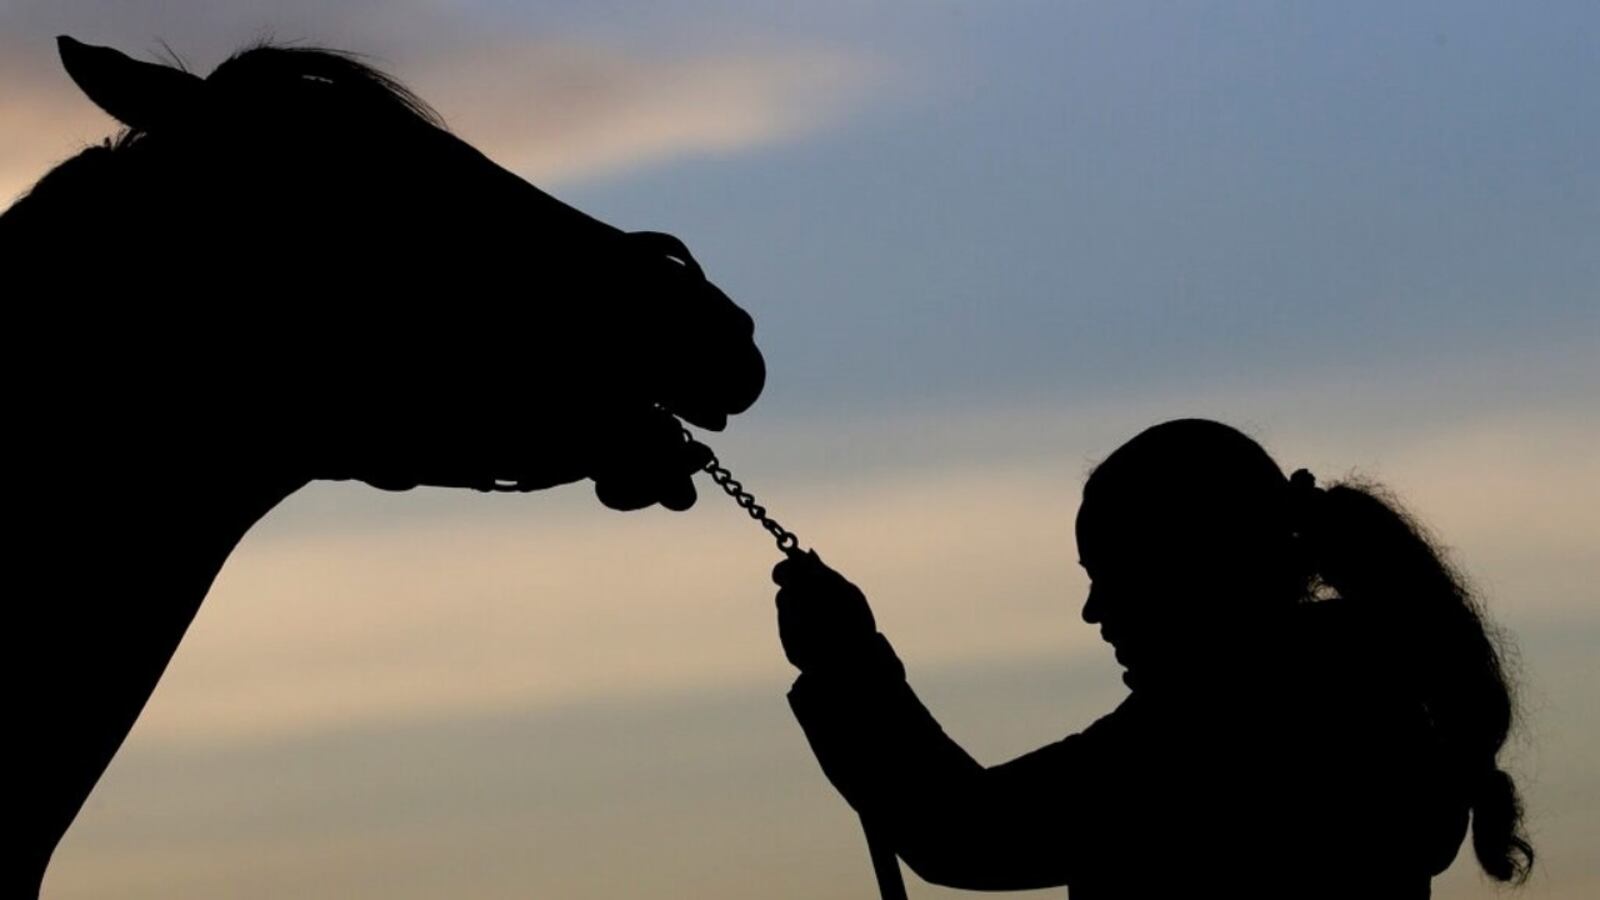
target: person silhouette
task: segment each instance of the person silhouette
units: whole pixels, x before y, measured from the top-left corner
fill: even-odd
[[[774,568],[780,636],[786,656],[801,672],[787,696],[825,775],[877,833],[925,881],[966,889],[1007,890],[1068,886],[1074,899],[1174,896],[1203,885],[1246,897],[1428,897],[1433,876],[1450,866],[1469,827],[1479,864],[1496,880],[1521,883],[1533,862],[1515,783],[1495,762],[1513,722],[1514,703],[1497,638],[1462,580],[1397,504],[1376,486],[1345,481],[1323,489],[1305,469],[1287,477],[1258,443],[1228,425],[1184,418],[1148,428],[1111,454],[1089,476],[1075,525],[1079,556],[1092,582],[1082,615],[1113,646],[1131,693],[1116,709],[1076,734],[1000,765],[982,766],[949,738],[907,684],[904,667],[877,626],[863,592],[813,554],[794,554]]]

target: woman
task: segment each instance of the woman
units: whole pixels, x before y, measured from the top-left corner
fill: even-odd
[[[1345,482],[1323,490],[1304,469],[1287,478],[1260,445],[1231,427],[1204,420],[1177,420],[1149,428],[1113,453],[1089,477],[1076,525],[1079,555],[1092,583],[1082,614],[1112,644],[1132,692],[1120,706],[1085,730],[1002,765],[984,768],[949,739],[907,686],[902,665],[879,632],[862,593],[813,555],[787,559],[773,571],[784,651],[801,672],[789,697],[824,771],[844,796],[923,879],[955,887],[993,891],[1068,885],[1074,898],[1159,897],[1214,890],[1231,897],[1428,897],[1431,877],[1449,867],[1470,825],[1475,853],[1484,870],[1499,881],[1523,881],[1532,862],[1515,785],[1495,761],[1512,724],[1513,704],[1501,657],[1470,593],[1411,521],[1374,489]]]

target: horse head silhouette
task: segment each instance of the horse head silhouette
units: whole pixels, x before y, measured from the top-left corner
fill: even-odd
[[[426,484],[532,489],[594,476],[603,501],[620,508],[693,502],[684,480],[659,478],[651,467],[677,462],[683,438],[668,412],[714,431],[757,399],[765,377],[750,318],[704,277],[683,243],[665,234],[621,231],[554,199],[451,134],[427,105],[394,80],[346,53],[259,45],[239,53],[203,77],[62,37],[60,55],[75,83],[128,130],[57,167],[0,218],[0,244],[15,261],[11,278],[47,282],[52,301],[29,300],[22,314],[36,337],[81,372],[114,372],[68,403],[80,419],[134,411],[144,434],[190,431],[201,408],[208,440],[225,445],[236,473],[243,457],[317,477],[355,477],[389,489]]]
[[[765,377],[750,318],[709,282],[683,243],[663,233],[625,232],[555,200],[452,135],[428,106],[397,82],[345,52],[260,46],[237,53],[205,77],[61,37],[58,49],[70,77],[126,130],[58,165],[0,216],[0,259],[11,317],[11,502],[25,533],[15,540],[15,596],[30,597],[22,673],[27,701],[6,722],[23,740],[24,789],[4,872],[7,896],[37,889],[52,851],[136,719],[225,559],[255,520],[312,478],[355,478],[389,490],[423,485],[530,490],[591,478],[600,500],[612,508],[687,507],[696,499],[690,479],[711,453],[685,436],[677,417],[715,431],[757,399]]]

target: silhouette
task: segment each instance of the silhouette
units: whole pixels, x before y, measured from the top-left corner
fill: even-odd
[[[1131,693],[1115,710],[1078,733],[1004,764],[985,768],[946,736],[906,683],[905,672],[858,589],[812,554],[794,554],[774,569],[780,631],[787,656],[801,671],[789,699],[825,774],[872,827],[923,879],[963,889],[1006,890],[1068,885],[1073,898],[1178,897],[1209,889],[1231,897],[1428,897],[1431,877],[1449,866],[1469,828],[1482,869],[1500,881],[1522,882],[1533,860],[1514,783],[1495,761],[1512,724],[1513,704],[1500,649],[1465,584],[1394,501],[1374,486],[1347,481],[1322,489],[1305,469],[1287,478],[1260,445],[1227,425],[1179,419],[1143,431],[1100,464],[1087,481],[1076,525],[1078,554],[1092,581],[1082,616],[1113,646]]]
[[[686,438],[676,417],[715,431],[757,399],[765,377],[750,318],[707,280],[683,244],[666,234],[621,231],[557,201],[454,137],[419,98],[345,52],[262,45],[239,52],[205,77],[61,37],[58,49],[69,76],[126,131],[61,163],[0,216],[0,251],[12,317],[12,455],[18,585],[21,709],[7,722],[25,775],[7,854],[5,897],[36,893],[51,852],[131,727],[229,552],[257,519],[312,478],[357,479],[393,491],[422,485],[529,491],[589,478],[607,507],[686,509],[696,500],[690,477],[710,459],[709,449]]]

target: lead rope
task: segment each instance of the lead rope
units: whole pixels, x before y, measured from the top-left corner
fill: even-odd
[[[712,480],[773,537],[779,550],[791,558],[802,554],[797,536],[780,525],[753,496],[713,454],[701,469],[711,476]],[[906,890],[898,860],[891,846],[883,841],[881,829],[877,829],[863,816],[863,828],[881,900],[907,900]],[[704,278],[703,271],[683,242],[670,234],[641,231],[624,234],[625,239],[651,248],[684,266],[693,277]],[[686,440],[694,441],[694,435],[686,427],[681,429]],[[489,489],[503,489],[497,485]]]
[[[714,452],[702,468],[716,484],[768,532],[772,535],[779,550],[791,558],[802,555],[797,536],[768,515],[766,510],[717,458]],[[881,833],[863,814],[862,825],[881,900],[907,900],[907,893],[898,859],[891,846],[884,841]],[[695,441],[694,435],[686,428],[682,428],[686,440]]]

